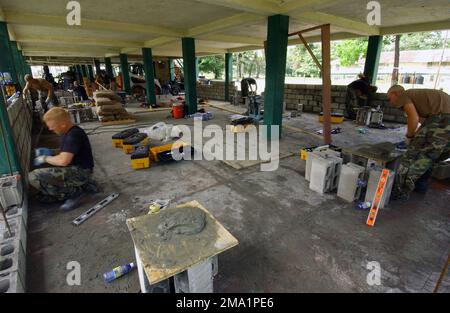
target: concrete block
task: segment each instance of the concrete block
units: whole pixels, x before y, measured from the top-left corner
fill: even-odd
[[[26,280],[26,260],[25,253],[19,240],[19,239],[7,242],[0,243],[0,277],[5,275],[11,272],[17,272],[20,280],[24,287]]]
[[[338,185],[339,179],[342,163],[342,159],[331,155],[326,155],[328,156],[313,158],[312,160],[310,172],[310,189],[323,194],[323,193],[332,191],[336,189]]]
[[[4,243],[11,242],[15,240],[19,240],[21,244],[24,251],[27,251],[27,244],[26,229],[21,216],[19,216],[14,218],[8,219],[8,222],[12,232],[12,236],[9,232],[4,221],[0,219],[0,243]]]
[[[337,192],[337,196],[349,202],[353,202],[355,200],[359,199],[361,194],[361,187],[358,187],[358,180],[364,178],[365,168],[356,164],[352,163],[347,163],[342,166]]]
[[[24,224],[25,228],[27,228],[28,212],[28,199],[24,197],[24,201],[21,206],[17,205],[12,205],[6,208],[6,212],[5,213],[8,220],[13,218],[20,217],[21,217]]]
[[[0,294],[5,293],[24,293],[25,289],[23,284],[19,277],[19,274],[16,272],[10,272],[2,276],[0,276]]]
[[[450,177],[450,163],[448,162],[443,162],[441,163],[435,167],[432,173],[432,177],[436,178],[437,179],[446,179]]]
[[[217,255],[205,261],[195,265],[183,272],[174,276],[174,280],[175,290],[176,293],[213,293],[213,279],[217,271]]]
[[[22,201],[23,194],[23,190],[20,175],[14,175],[10,176],[5,176],[0,178],[0,201],[3,208],[7,208],[13,205],[20,205]]]
[[[375,194],[382,171],[381,168],[374,168],[369,171],[369,176],[367,185],[367,189],[365,197],[365,202],[372,202],[374,198]],[[380,204],[379,208],[383,208],[388,205],[395,177],[395,171],[390,171],[383,195]]]

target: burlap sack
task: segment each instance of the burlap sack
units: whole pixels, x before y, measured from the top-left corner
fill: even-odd
[[[115,93],[112,91],[97,91],[93,93],[93,97],[96,102],[97,102],[97,99],[104,98],[106,98],[114,101],[118,101],[118,102],[122,101],[121,97],[120,97]]]
[[[102,115],[105,113],[117,113],[121,111],[122,107],[122,105],[120,104],[115,104],[111,105],[107,105],[97,106],[96,109],[97,114]]]

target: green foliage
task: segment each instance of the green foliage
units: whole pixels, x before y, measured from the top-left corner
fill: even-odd
[[[400,51],[409,50],[419,50],[438,49],[442,49],[444,44],[445,38],[445,32],[426,32],[418,33],[402,34],[400,41]],[[383,51],[394,51],[395,35],[388,35],[383,38]],[[450,47],[450,37],[447,41],[447,47]]]
[[[199,71],[205,73],[213,73],[215,79],[221,78],[224,71],[225,64],[225,60],[224,55],[217,55],[213,56],[208,56],[199,58]]]
[[[345,40],[338,42],[333,43],[335,55],[339,60],[341,66],[348,66],[355,65],[359,59],[365,55],[367,50],[368,40],[367,38],[356,38],[358,39]]]
[[[320,77],[320,71],[311,56],[308,52],[304,45],[297,45],[293,48],[288,49],[287,58],[286,75],[289,76],[315,77]],[[320,62],[321,58],[321,46],[317,44],[310,44],[311,49]]]
[[[257,50],[253,51],[246,51],[237,53],[233,55],[233,62],[235,66],[236,70],[236,74],[232,76],[239,78],[248,77],[254,77],[259,78],[261,74],[264,74],[265,68],[265,59],[263,50]]]

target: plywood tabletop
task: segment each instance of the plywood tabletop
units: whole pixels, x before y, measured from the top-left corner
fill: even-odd
[[[238,240],[226,230],[218,220],[205,208],[198,201],[191,201],[172,208],[168,208],[163,211],[177,210],[190,207],[198,208],[206,212],[205,227],[200,233],[189,235],[175,234],[168,240],[163,240],[159,237],[158,228],[159,220],[156,213],[133,218],[127,220],[127,225],[130,232],[142,265],[150,284],[155,284],[184,271],[192,266],[233,247],[238,244]]]

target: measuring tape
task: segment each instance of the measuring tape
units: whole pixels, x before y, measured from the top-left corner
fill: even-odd
[[[117,198],[120,195],[117,193],[113,193],[100,202],[72,221],[72,224],[78,226],[97,212]]]
[[[384,191],[388,178],[390,173],[388,169],[383,169],[378,184],[374,198],[368,217],[366,224],[372,227],[373,227],[377,216],[378,211]]]

